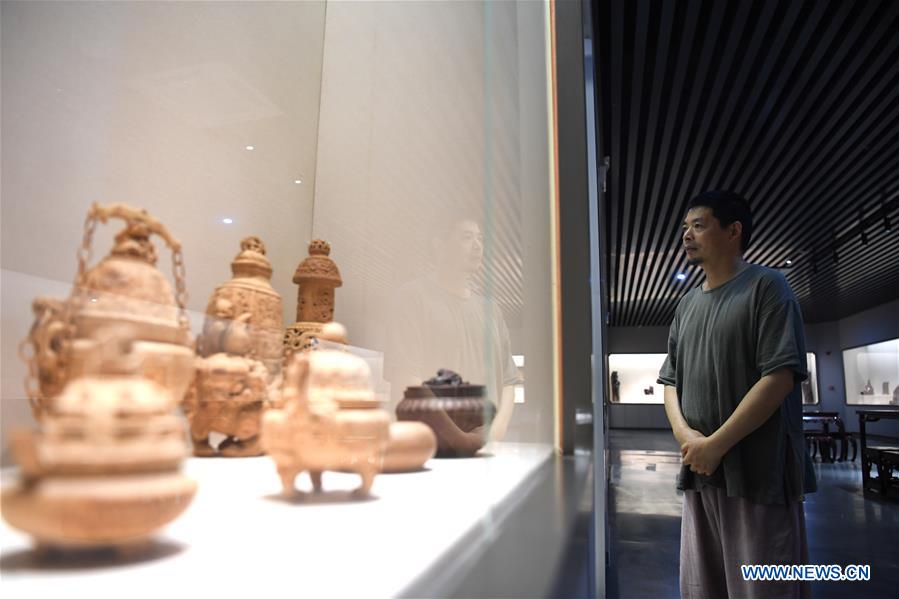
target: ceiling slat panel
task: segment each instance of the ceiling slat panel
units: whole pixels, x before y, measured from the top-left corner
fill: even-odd
[[[794,266],[783,271],[793,287],[808,322],[834,320],[899,297],[899,35],[899,2],[888,0],[857,2],[772,0],[734,3],[694,0],[671,2],[595,0],[599,107],[604,149],[613,163],[603,210],[610,325],[667,326],[681,296],[704,279],[700,268],[687,266],[680,245],[680,222],[689,198],[705,189],[730,188],[751,200],[757,226],[748,260],[778,268],[789,258]],[[858,215],[863,214],[867,244],[863,246]],[[894,229],[887,232],[883,222],[884,205]]]

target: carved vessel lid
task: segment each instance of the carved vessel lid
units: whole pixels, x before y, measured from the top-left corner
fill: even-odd
[[[241,250],[232,262],[231,266],[232,272],[235,277],[260,277],[270,280],[272,275],[272,267],[270,262],[266,255],[266,251],[265,246],[261,239],[255,236],[250,236],[243,239],[240,244]]]
[[[87,290],[121,297],[130,298],[163,306],[176,306],[171,286],[165,277],[155,266],[157,259],[156,249],[150,238],[151,230],[141,222],[132,222],[116,235],[114,245],[109,255],[94,267],[85,273],[84,285]],[[103,305],[93,306],[94,310],[103,310]],[[105,303],[102,297],[97,297],[95,302]]]
[[[298,284],[306,282],[320,282],[327,283],[334,287],[342,286],[342,280],[337,266],[329,256],[331,249],[329,244],[325,240],[316,239],[311,241],[308,247],[309,256],[300,263],[295,272],[293,282]]]
[[[406,388],[404,392],[404,398],[429,398],[433,397],[452,398],[464,398],[479,399],[484,398],[486,387],[482,385],[473,385],[466,381],[458,374],[448,369],[440,369],[435,377],[427,380],[420,386],[411,386]]]

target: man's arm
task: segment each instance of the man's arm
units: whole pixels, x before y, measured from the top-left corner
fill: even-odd
[[[693,429],[688,425],[681,412],[675,387],[664,385],[664,402],[666,414],[671,425],[673,434],[681,447],[688,440],[703,436],[701,433]]]
[[[780,406],[794,385],[793,371],[787,368],[781,368],[761,378],[750,390],[724,424],[709,437],[702,436],[688,440],[681,444],[684,464],[690,465],[694,472],[709,475],[717,468],[724,454],[740,441],[767,421]],[[668,402],[666,392],[666,412]]]
[[[490,441],[500,441],[505,437],[511,418],[514,406],[514,385],[507,385],[503,387],[502,394],[497,411],[490,429]]]

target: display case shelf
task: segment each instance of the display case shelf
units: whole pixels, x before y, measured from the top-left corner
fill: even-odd
[[[186,513],[158,536],[146,550],[127,553],[40,555],[27,537],[4,524],[0,529],[3,588],[6,596],[51,596],[63,588],[89,590],[92,597],[163,597],[170,593],[180,595],[187,589],[211,596],[256,596],[262,588],[283,594],[313,597],[383,597],[400,595],[412,584],[422,585],[419,576],[438,565],[462,539],[480,524],[495,531],[500,513],[528,494],[517,492],[554,453],[549,445],[501,443],[488,448],[483,457],[464,459],[432,459],[422,472],[376,476],[371,498],[358,499],[351,494],[360,481],[356,475],[325,472],[323,494],[313,495],[306,475],[298,477],[299,497],[290,500],[280,497],[280,482],[270,458],[191,458],[185,471],[199,482],[198,494]],[[5,469],[4,487],[15,474],[14,469]],[[492,535],[478,535],[479,542],[489,544]]]

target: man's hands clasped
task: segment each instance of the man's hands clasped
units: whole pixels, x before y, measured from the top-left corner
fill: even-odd
[[[708,437],[693,429],[687,429],[678,438],[681,447],[682,461],[684,465],[688,465],[693,472],[704,475],[711,475],[718,467],[725,452],[719,447],[714,437]]]

